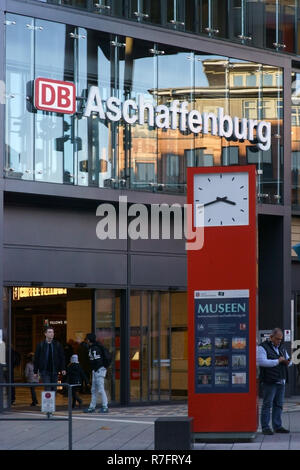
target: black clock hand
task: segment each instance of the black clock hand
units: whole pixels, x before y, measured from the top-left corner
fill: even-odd
[[[210,202],[204,204],[204,207],[215,203],[220,202],[220,198],[218,198]]]
[[[217,197],[218,202],[219,201],[233,205],[236,205],[236,202],[226,199],[228,198],[226,197],[221,198]]]

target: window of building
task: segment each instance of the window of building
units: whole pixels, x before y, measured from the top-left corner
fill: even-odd
[[[243,81],[244,77],[243,75],[236,75],[236,73],[233,77],[233,86],[236,87],[242,87],[243,85],[244,79]]]

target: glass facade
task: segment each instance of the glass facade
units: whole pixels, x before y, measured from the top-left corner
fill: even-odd
[[[296,72],[292,72],[292,78],[291,82],[292,86],[291,91],[291,141],[292,153],[291,157],[292,171],[292,205],[299,208],[300,204],[300,73]]]
[[[120,17],[142,23],[148,23],[170,29],[205,35],[211,37],[223,39],[261,48],[267,48],[277,51],[299,54],[300,41],[299,22],[300,13],[298,0],[167,0],[163,1],[157,0],[36,0],[44,3],[48,3],[82,9],[101,15]]]
[[[283,106],[282,69],[276,67],[168,46],[32,18],[9,14],[6,20],[6,72],[7,94],[6,119],[6,153],[5,176],[25,180],[96,187],[186,193],[186,167],[191,166],[205,166],[255,163],[258,170],[258,200],[265,203],[282,204],[283,156],[283,132],[282,128]],[[241,128],[239,141],[235,136],[220,137],[213,132],[213,120],[207,119],[209,131],[195,132],[181,123],[181,118],[170,111],[175,102],[179,104],[186,103],[186,112],[211,113],[217,115],[221,107],[226,115],[259,123],[262,119],[270,123],[270,148],[264,151],[257,144],[257,131],[245,137]],[[33,106],[33,82],[38,77],[73,82],[76,87],[77,110],[74,115],[38,110]],[[99,87],[100,104],[107,113],[108,99],[128,107],[127,120],[123,115],[119,121],[94,112],[85,117],[88,93],[91,87]],[[157,115],[157,109],[170,115],[169,123]],[[141,112],[136,110],[135,103],[139,103]]]
[[[188,347],[187,324],[187,294],[183,292],[164,292],[132,291],[130,302],[130,402],[145,401],[173,401],[187,398],[187,351]]]

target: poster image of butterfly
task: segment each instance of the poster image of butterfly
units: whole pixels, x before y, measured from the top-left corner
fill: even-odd
[[[210,367],[211,365],[212,360],[211,356],[206,356],[208,357],[198,357],[198,362],[200,367]]]

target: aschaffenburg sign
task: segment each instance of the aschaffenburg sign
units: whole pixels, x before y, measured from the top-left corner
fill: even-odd
[[[149,126],[158,128],[184,131],[188,130],[195,134],[210,134],[229,139],[233,138],[242,141],[247,140],[256,142],[259,149],[266,151],[271,147],[271,123],[252,119],[233,117],[225,114],[222,107],[217,108],[217,114],[204,112],[200,113],[197,109],[189,109],[189,103],[186,101],[172,100],[169,106],[162,104],[154,106],[150,101],[146,101],[143,94],[138,95],[136,99],[129,99],[122,101],[113,95],[106,100],[102,100],[100,88],[96,86],[90,86],[87,99],[82,112],[85,117],[90,117],[92,113],[98,115],[100,119],[117,122],[122,119],[129,125],[137,124],[144,125],[145,121]],[[75,85],[69,82],[64,82],[39,78],[35,82],[35,108],[42,110],[72,114],[76,113],[76,93],[73,92]]]

